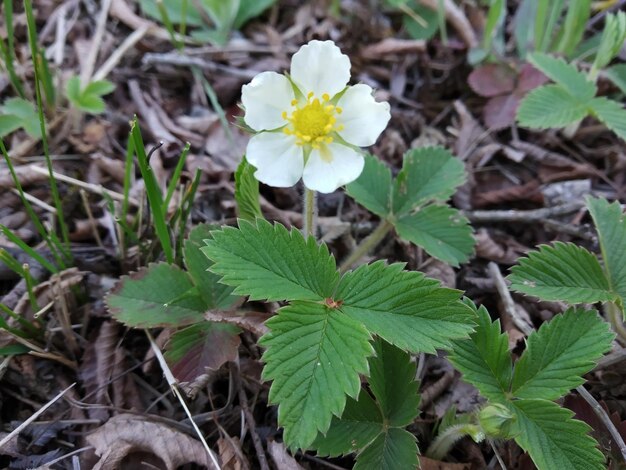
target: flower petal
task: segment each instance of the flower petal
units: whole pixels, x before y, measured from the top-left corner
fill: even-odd
[[[349,147],[336,143],[332,143],[311,151],[309,158],[304,169],[303,178],[304,183],[307,188],[323,193],[331,193],[341,186],[349,183],[355,180],[362,172],[364,165],[364,159],[361,154]]]
[[[338,101],[337,106],[342,109],[342,113],[337,116],[337,125],[343,125],[343,129],[337,133],[347,142],[354,145],[362,147],[373,145],[379,136],[386,127],[391,117],[389,103],[385,102],[376,102],[372,95],[373,89],[367,85],[362,84],[358,84],[348,88]]]
[[[327,92],[331,97],[343,90],[349,81],[351,64],[349,58],[343,54],[333,41],[323,41],[313,40],[299,49],[292,58],[290,71],[291,77],[305,96],[310,92],[314,93],[316,97],[320,97]]]
[[[263,132],[252,137],[247,145],[246,157],[249,163],[258,169],[254,175],[261,182],[274,187],[289,187],[294,185],[302,176],[304,163],[302,147],[296,145],[296,139],[281,132]]]
[[[242,87],[242,103],[245,109],[244,120],[248,126],[257,131],[275,129],[287,124],[281,115],[285,111],[289,111],[291,107],[291,102],[295,97],[291,83],[285,76],[274,72],[262,72],[254,77],[251,82]]]

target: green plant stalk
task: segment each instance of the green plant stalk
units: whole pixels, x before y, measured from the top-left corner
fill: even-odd
[[[32,8],[32,0],[24,0],[24,4],[27,20],[28,31],[31,54],[35,71],[35,88],[41,132],[41,141],[49,175],[49,181],[51,188],[52,195],[57,213],[57,220],[61,229],[62,239],[65,244],[65,248],[69,247],[69,231],[65,221],[61,200],[56,182],[53,173],[52,163],[49,152],[43,108],[40,79],[41,74],[37,58],[37,51],[35,23]],[[69,260],[71,260],[71,254],[67,249],[63,249],[63,255]]]
[[[234,145],[232,133],[224,110],[218,101],[217,96],[214,90],[202,73],[201,70],[196,67],[192,67],[191,69],[195,79],[201,82],[212,106],[217,114],[230,144]]]
[[[192,182],[185,193],[182,202],[180,210],[179,227],[178,231],[179,235],[177,239],[177,253],[182,255],[183,251],[184,237],[185,229],[190,216],[197,191],[200,181],[201,175],[201,171],[197,169]]]
[[[0,51],[4,59],[7,71],[12,85],[16,92],[21,98],[25,99],[26,97],[24,89],[15,71],[15,59],[13,17],[13,7],[12,0],[3,0],[4,9],[5,25],[7,33],[7,44],[0,37]]]
[[[623,322],[623,314],[620,308],[617,306],[615,302],[608,302],[604,304],[604,309],[610,323],[614,332],[618,335],[621,340],[626,343],[626,328]]]
[[[438,17],[439,29],[443,45],[446,46],[448,41],[447,36],[447,28],[445,14],[445,9],[444,0],[438,0]]]
[[[166,213],[170,202],[176,188],[180,179],[181,174],[185,164],[188,153],[190,149],[190,143],[187,142],[180,156],[170,181],[168,185],[167,193],[163,205],[163,212]]]
[[[183,42],[176,36],[176,32],[165,7],[163,0],[156,0],[156,4],[158,9],[161,16],[161,19],[167,30],[175,47],[181,52],[184,47]]]
[[[461,424],[448,427],[445,431],[438,435],[428,448],[424,455],[434,460],[442,460],[449,453],[452,448],[459,440],[468,435],[473,436],[481,434],[480,428],[478,426],[470,424]]]
[[[339,269],[341,273],[345,273],[348,270],[358,261],[383,240],[384,238],[393,227],[392,223],[385,219],[383,219],[373,232],[358,245],[344,260],[341,264]]]
[[[47,108],[50,113],[54,112],[56,100],[56,92],[47,60],[41,50],[37,50],[37,58],[38,66],[36,70],[41,74],[40,81],[43,85],[43,88],[46,99]]]
[[[19,336],[26,338],[30,336],[40,336],[41,330],[28,321],[23,318],[12,310],[9,307],[2,303],[0,303],[0,310],[4,311],[8,315],[17,321],[25,329],[22,331],[9,327],[15,335],[15,332],[20,332]],[[4,319],[0,315],[0,328],[4,328],[7,329],[8,325]],[[29,333],[24,333],[27,329]]]
[[[144,180],[145,187],[148,200],[153,217],[155,229],[168,263],[174,263],[174,254],[172,248],[170,236],[164,214],[162,210],[163,202],[162,195],[152,171],[149,165],[143,141],[137,121],[135,116],[131,128],[131,133],[141,173]]]
[[[28,297],[29,297],[29,301],[32,309],[36,312],[40,310],[33,288],[36,284],[36,283],[30,273],[30,267],[26,262],[23,266],[24,278],[26,284]]]
[[[22,265],[4,248],[0,248],[0,261],[6,265],[10,269],[16,273],[19,277],[24,277],[24,273]]]
[[[188,0],[182,0],[181,7],[181,21],[179,27],[179,34],[184,37],[186,33],[187,19],[188,4]]]
[[[303,209],[303,233],[305,237],[312,236],[316,237],[317,213],[317,193],[314,191],[307,188],[305,191]]]

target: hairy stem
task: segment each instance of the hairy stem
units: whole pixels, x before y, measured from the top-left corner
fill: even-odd
[[[355,248],[343,261],[340,266],[340,272],[343,273],[349,269],[372,249],[382,241],[387,234],[394,226],[386,219],[381,221],[374,231],[358,245]]]
[[[314,190],[305,189],[303,213],[303,218],[304,224],[303,229],[303,233],[305,237],[316,235],[317,227],[317,194]]]
[[[442,460],[450,451],[455,444],[461,439],[467,435],[478,434],[479,432],[478,428],[474,425],[468,424],[461,424],[448,427],[438,435],[428,448],[424,455],[433,460]]]
[[[622,313],[620,308],[613,302],[607,302],[604,307],[606,314],[614,332],[618,335],[619,339],[622,343],[626,342],[626,328],[622,320]]]

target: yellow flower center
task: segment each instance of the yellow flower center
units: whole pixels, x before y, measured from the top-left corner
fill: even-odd
[[[291,103],[293,110],[290,116],[285,110],[281,116],[289,123],[282,131],[288,135],[294,135],[297,139],[297,144],[302,146],[309,144],[314,148],[320,148],[320,144],[327,144],[333,141],[331,133],[342,130],[344,126],[336,125],[336,119],[335,114],[340,114],[342,111],[340,107],[330,104],[330,97],[326,92],[322,96],[322,100],[314,97],[313,91],[307,95],[307,102],[301,103],[294,99]]]

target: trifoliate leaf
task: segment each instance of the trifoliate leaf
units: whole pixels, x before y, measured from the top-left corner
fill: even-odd
[[[447,150],[441,147],[426,147],[411,150],[405,154],[402,169],[395,180],[393,190],[393,211],[396,216],[401,216],[409,213],[425,202],[433,200],[446,201],[465,180],[465,173],[464,164]]]
[[[416,367],[409,354],[379,338],[374,344],[376,356],[370,358],[370,377],[369,381],[370,387],[378,403],[387,424],[391,426],[402,427],[412,423],[418,414],[419,399],[418,390],[418,384],[415,379],[416,373]]]
[[[594,83],[588,80],[586,76],[582,73],[574,66],[565,62],[563,59],[553,57],[546,54],[536,52],[528,56],[528,60],[538,69],[568,92],[569,95],[577,98],[580,103],[591,99],[595,96],[597,89]]]
[[[197,226],[191,231],[187,240],[185,241],[183,251],[185,265],[200,295],[207,304],[208,309],[229,309],[238,299],[238,297],[231,295],[233,288],[229,286],[219,283],[220,277],[209,270],[213,263],[203,254],[201,250],[205,245],[204,240],[211,238],[211,231],[218,227],[208,224],[202,224]]]
[[[559,85],[545,85],[531,91],[521,102],[517,112],[517,120],[522,125],[528,127],[541,129],[559,127],[564,127],[572,123],[580,120],[587,116],[589,109],[589,101],[581,99],[579,96],[573,95],[564,88]]]
[[[604,75],[616,86],[620,89],[623,94],[626,94],[626,63],[621,63],[608,68],[604,71]]]
[[[249,221],[253,221],[257,218],[263,218],[259,201],[259,182],[254,176],[255,168],[249,164],[244,156],[235,173],[235,198],[237,205],[237,212],[239,217]]]
[[[382,433],[358,455],[354,470],[385,470],[404,469],[409,470],[419,468],[418,453],[415,436],[404,429],[396,428],[390,428],[386,433]]]
[[[318,432],[326,433],[334,416],[341,416],[346,402],[346,395],[357,398],[360,388],[360,374],[368,374],[367,357],[374,353],[370,341],[370,333],[359,323],[335,308],[312,302],[295,302],[281,310],[266,323],[271,332],[261,338],[260,343],[268,348],[263,356],[266,365],[262,375],[265,380],[273,380],[269,396],[269,402],[279,404],[278,417],[279,425],[285,427],[284,440],[291,448],[305,448],[312,444]]]
[[[213,238],[204,242],[208,245],[202,248],[203,253],[214,262],[211,271],[222,276],[221,282],[235,287],[234,293],[249,296],[251,300],[322,300],[331,296],[337,283],[338,277],[335,261],[324,244],[318,245],[313,236],[305,239],[297,229],[289,231],[280,224],[273,224],[258,218],[255,224],[241,220],[238,228],[226,227],[222,230],[212,232]]]
[[[353,271],[346,273],[340,282],[334,297],[336,301],[342,303],[341,310],[354,319],[364,324],[368,330],[380,336],[392,344],[409,351],[434,353],[437,348],[444,348],[450,345],[450,340],[466,336],[472,329],[472,311],[459,300],[459,291],[440,287],[439,282],[428,278],[418,272],[402,271],[403,264],[386,265],[381,261],[367,265],[363,265]]]
[[[362,389],[357,400],[348,397],[345,410],[341,418],[333,417],[330,428],[325,435],[319,435],[314,442],[311,447],[317,451],[318,455],[334,457],[356,452],[364,448],[376,438],[380,433],[384,431],[382,414],[378,405],[365,389]]]
[[[528,257],[520,260],[518,265],[511,268],[511,274],[507,277],[511,283],[511,289],[546,300],[552,300],[565,301],[571,303],[589,303],[614,300],[617,296],[612,293],[608,282],[596,257],[585,249],[571,243],[556,242],[552,246],[544,245],[537,251],[529,253]]]
[[[610,203],[605,199],[599,198],[587,198],[587,205],[597,230],[604,264],[608,275],[608,282],[612,290],[622,298],[622,303],[626,303],[626,218],[618,202]]]
[[[372,212],[382,217],[386,217],[390,212],[390,198],[392,182],[391,171],[385,164],[375,157],[371,155],[365,155],[365,163],[363,171],[358,179],[346,186],[346,192],[360,204]]]
[[[102,96],[110,93],[115,89],[115,85],[111,82],[107,80],[99,80],[88,83],[82,90],[79,76],[73,76],[66,82],[65,95],[72,104],[76,108],[89,113],[96,114],[102,113],[105,109],[105,103],[101,97]]]
[[[177,327],[203,321],[205,312],[207,308],[206,304],[199,295],[189,276],[178,267],[164,263],[151,265],[127,276],[123,276],[105,299],[108,308],[114,318],[128,326],[145,328],[171,326]]]
[[[592,99],[589,104],[592,114],[616,134],[624,140],[626,140],[626,110],[621,103],[603,97]]]
[[[533,399],[525,399],[509,402],[510,407],[516,417],[513,426],[512,434],[516,436],[515,441],[528,453],[539,470],[553,470],[557,469],[580,470],[605,470],[603,454],[596,447],[597,443],[588,435],[591,428],[581,421],[572,419],[573,413],[550,401]]]
[[[446,206],[430,205],[419,210],[415,214],[405,215],[396,221],[395,226],[398,233],[401,237],[412,242],[421,247],[430,255],[454,266],[467,261],[473,252],[475,241],[472,235],[472,229],[467,219],[456,209]]]
[[[533,333],[528,337],[526,349],[515,365],[511,389],[512,394],[518,398],[540,398],[550,400],[555,400],[584,382],[583,375],[592,370],[599,358],[610,349],[614,335],[610,331],[608,323],[602,320],[595,311],[570,308],[565,313],[555,316],[551,321],[543,323],[539,330]]]
[[[452,363],[463,375],[463,379],[476,387],[486,398],[499,402],[504,401],[509,390],[511,380],[512,364],[511,358],[508,348],[508,338],[506,334],[501,332],[501,327],[499,319],[493,322],[484,306],[477,309],[471,304],[477,315],[477,325],[469,339],[457,340],[453,342],[452,352],[449,359]]]

